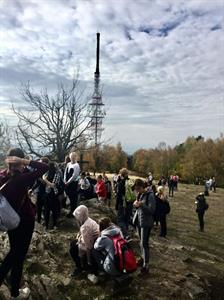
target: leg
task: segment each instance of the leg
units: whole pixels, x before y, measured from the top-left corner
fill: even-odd
[[[198,215],[199,223],[200,227],[200,231],[204,231],[204,212],[199,212]]]
[[[143,268],[148,268],[149,258],[149,238],[151,230],[151,228],[149,227],[144,227],[140,229],[141,231],[141,245],[143,257]]]
[[[127,231],[128,231],[131,219],[133,207],[133,203],[128,203],[126,204],[125,213],[125,222]]]
[[[22,223],[19,229],[17,240],[16,254],[14,258],[12,267],[11,272],[11,295],[15,297],[19,294],[20,283],[21,281],[24,261],[29,248],[30,243],[31,241],[34,228],[34,223],[24,224]]]
[[[71,241],[70,248],[70,254],[74,261],[78,270],[81,270],[81,260],[79,256],[79,251],[77,243],[77,240],[76,240],[72,242]]]
[[[54,196],[52,200],[52,211],[53,223],[53,227],[57,226],[57,222],[59,214],[58,213],[59,210],[58,209],[59,205],[57,196]]]
[[[50,199],[46,199],[45,202],[44,208],[45,208],[44,214],[45,224],[46,229],[48,229],[49,224],[50,212],[51,211],[50,204]]]
[[[162,237],[166,237],[167,232],[166,219],[166,215],[164,215],[160,217],[160,236]]]
[[[105,259],[105,255],[101,253],[103,252],[98,251],[93,248],[91,251],[91,255],[92,269],[93,274],[97,276],[98,275],[98,271],[104,271],[103,264],[103,263]]]
[[[119,205],[117,213],[117,221],[118,225],[121,229],[122,233],[123,233],[124,237],[128,236],[127,226],[126,225],[125,214],[125,210],[123,206]]]

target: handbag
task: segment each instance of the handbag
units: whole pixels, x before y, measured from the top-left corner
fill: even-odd
[[[20,222],[20,217],[18,214],[12,207],[6,198],[1,192],[2,189],[8,184],[10,180],[8,180],[0,189],[0,231],[8,231],[17,228]],[[23,203],[24,202],[22,202],[21,207]]]

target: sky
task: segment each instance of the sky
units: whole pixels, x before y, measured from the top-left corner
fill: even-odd
[[[161,142],[173,146],[184,141],[189,136],[202,135],[206,138],[217,138],[224,129],[224,0],[114,0],[110,1],[104,0],[92,1],[78,0],[0,0],[0,119],[6,119],[10,124],[16,121],[11,110],[11,103],[22,105],[22,100],[19,91],[22,83],[29,81],[37,91],[45,87],[56,90],[59,82],[69,82],[79,69],[79,78],[91,95],[93,88],[93,81],[95,68],[96,32],[101,32],[100,70],[104,101],[107,113],[104,123],[103,139],[115,145],[119,140],[127,152],[131,153],[137,149],[155,147]]]

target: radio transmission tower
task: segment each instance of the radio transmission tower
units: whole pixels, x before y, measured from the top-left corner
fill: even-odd
[[[96,70],[94,74],[94,90],[91,101],[89,104],[89,116],[91,119],[91,129],[93,133],[94,137],[95,150],[96,149],[97,151],[98,146],[99,146],[102,133],[104,129],[102,126],[103,122],[103,118],[104,118],[106,114],[103,102],[102,101],[102,92],[100,86],[100,73],[99,68],[100,48],[100,33],[97,33],[97,38],[96,59]]]

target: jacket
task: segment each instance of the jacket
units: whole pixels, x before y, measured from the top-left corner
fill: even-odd
[[[117,269],[115,265],[114,258],[114,246],[113,242],[110,238],[110,236],[120,235],[122,236],[121,230],[117,227],[115,225],[111,225],[111,226],[101,232],[101,236],[97,239],[94,245],[94,249],[98,251],[101,251],[104,255],[105,253],[105,259],[103,263],[103,268],[105,272],[113,276],[119,275],[121,273]]]
[[[96,187],[96,193],[98,197],[106,198],[107,196],[107,192],[105,184],[103,180],[99,182],[97,182]]]
[[[80,229],[80,234],[78,240],[79,253],[81,257],[83,254],[87,254],[88,259],[90,259],[90,250],[94,248],[94,244],[99,235],[99,226],[93,219],[89,218],[88,213],[88,208],[83,205],[79,205],[75,210],[73,214],[81,226]]]
[[[155,197],[153,192],[149,191],[149,192],[144,193],[141,195],[139,200],[143,202],[141,206],[138,208],[137,209],[133,218],[133,224],[137,225],[140,227],[148,227],[152,228],[153,226],[153,215],[155,211],[156,205]]]
[[[118,209],[118,207],[121,206],[123,207],[124,206],[125,192],[125,183],[126,179],[122,178],[119,175],[117,182],[117,190],[116,199],[116,203],[115,207],[117,211]]]
[[[48,166],[47,164],[34,161],[31,161],[29,165],[32,169],[32,171],[20,172],[13,176],[7,185],[3,189],[1,192],[6,198],[10,204],[18,213],[20,215],[21,221],[30,222],[35,222],[35,215],[36,211],[35,206],[31,201],[27,193],[28,189],[32,187],[37,179],[45,174],[48,170]],[[3,170],[0,174],[0,186],[7,182],[10,178],[10,175],[7,170]]]

